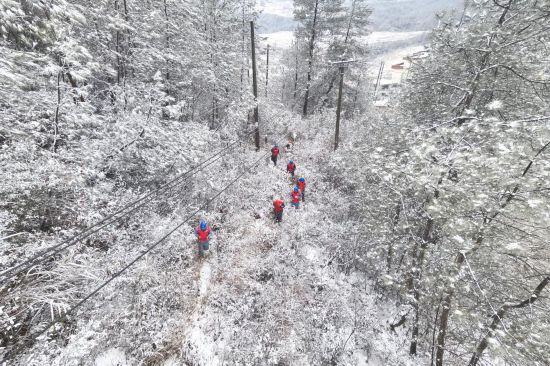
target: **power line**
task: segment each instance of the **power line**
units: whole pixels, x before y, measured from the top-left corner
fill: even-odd
[[[54,325],[64,320],[77,309],[94,296],[114,280],[120,276],[142,258],[164,241],[175,232],[189,221],[232,186],[240,179],[252,169],[258,165],[270,152],[269,150],[268,152],[264,154],[228,184],[215,195],[207,201],[195,211],[189,215],[184,220],[171,230],[155,243],[151,244],[135,258],[112,276],[108,280],[104,282],[76,304],[67,310],[59,319],[49,322],[44,329],[40,330],[37,334],[31,336],[27,342],[33,342],[46,332]]]
[[[108,226],[116,222],[142,207],[148,203],[147,199],[156,194],[159,194],[167,190],[175,187],[188,179],[183,180],[186,176],[191,176],[211,165],[222,157],[222,153],[242,142],[241,140],[237,140],[195,166],[191,169],[177,176],[168,182],[138,199],[126,205],[95,224],[66,240],[42,251],[21,263],[1,273],[0,274],[1,283],[3,283],[36,265],[78,243]],[[251,130],[242,137],[252,135],[256,130]],[[120,214],[118,217],[114,217]]]

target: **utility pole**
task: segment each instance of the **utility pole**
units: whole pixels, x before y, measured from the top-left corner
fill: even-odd
[[[295,102],[297,95],[298,77],[298,48],[296,45],[295,56],[295,70],[294,87],[293,98]]]
[[[281,94],[281,103],[283,103],[285,98],[284,97],[286,85],[285,77],[285,70],[284,66],[281,66],[281,75],[283,75],[282,81]]]
[[[255,43],[254,21],[250,21],[251,35],[251,49],[252,55],[253,87],[254,103],[255,101],[254,112],[254,122],[256,126],[255,133],[255,142],[256,150],[259,151],[260,149],[260,138],[259,123],[258,100],[257,79]]]
[[[340,76],[339,89],[337,106],[336,115],[336,124],[335,135],[334,150],[336,151],[339,145],[340,119],[341,115],[342,93],[344,80],[344,73],[345,69],[349,64],[354,62],[354,60],[348,60],[346,61],[342,60],[342,61],[331,63],[334,65],[338,65],[339,67]]]
[[[375,87],[374,93],[374,97],[376,97],[377,91],[381,81],[383,74],[385,64],[384,61],[382,61],[380,66],[379,71],[376,82]]]
[[[269,55],[270,47],[268,43],[267,48],[267,55],[266,72],[266,78],[265,93],[266,99],[268,96],[268,89],[269,71]]]

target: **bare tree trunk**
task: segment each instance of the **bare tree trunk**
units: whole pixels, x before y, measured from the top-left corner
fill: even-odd
[[[454,289],[448,288],[444,294],[442,304],[442,309],[437,340],[436,366],[443,366],[443,362],[446,333],[447,335],[448,322],[452,300],[454,295]],[[477,93],[482,74],[481,71],[488,65],[491,54],[491,46],[496,37],[496,33],[493,33],[489,39],[487,46],[488,51],[482,57],[478,71],[470,83],[470,90],[464,96],[459,110],[456,117],[461,117],[467,109],[469,109]],[[507,14],[514,0],[509,0],[507,6],[502,6],[504,10],[498,22],[497,27],[501,27],[504,22]],[[463,264],[464,258],[460,252],[455,259],[455,267],[458,272]],[[476,246],[479,246],[483,240],[483,230],[487,223],[485,222],[476,240]],[[459,126],[467,120],[464,118],[459,118],[458,122]]]
[[[165,38],[165,45],[166,49],[170,49],[170,38],[168,34],[168,21],[167,4],[167,0],[164,0],[164,12],[166,25],[165,29],[166,33]],[[165,78],[167,82],[166,85],[166,91],[169,96],[170,92],[168,85],[168,80],[170,80],[170,73],[169,68],[170,70],[170,65],[169,61],[167,61],[166,66]]]
[[[463,116],[464,112],[471,108],[474,99],[478,91],[481,78],[483,74],[483,70],[488,66],[492,53],[491,47],[493,43],[497,36],[497,33],[493,33],[489,39],[486,47],[487,51],[485,51],[479,66],[477,70],[476,74],[470,83],[470,89],[463,97],[462,101],[461,106],[457,113],[458,117]],[[500,17],[498,21],[497,28],[501,27],[506,19],[506,16],[511,6],[515,0],[509,0],[507,5],[501,5],[500,7],[504,8],[504,10]],[[460,118],[458,122],[459,126],[468,120],[465,118]]]
[[[241,34],[242,32],[241,49],[241,75],[240,79],[241,85],[241,91],[244,90],[244,75],[245,49],[246,45],[245,44],[245,37],[246,33],[245,22],[245,3],[243,0],[242,5],[242,27]],[[247,62],[247,69],[248,67],[248,58],[246,58]]]
[[[497,313],[493,315],[491,324],[489,330],[479,343],[469,363],[469,366],[476,366],[480,359],[482,354],[487,347],[490,339],[493,335],[495,330],[502,321],[503,317],[505,316],[509,309],[514,309],[523,308],[534,303],[540,296],[540,294],[548,284],[550,281],[550,276],[547,276],[540,282],[533,292],[529,298],[517,304],[505,304],[501,307]]]
[[[328,96],[334,87],[335,82],[338,74],[335,71],[331,78],[329,82],[329,85],[325,93],[324,92],[325,97],[323,103],[323,107],[326,107],[328,104]]]
[[[298,46],[296,43],[295,60],[295,71],[294,86],[293,99],[296,100],[297,95],[298,77],[298,65],[299,67],[298,58]]]
[[[70,72],[66,72],[69,82],[70,83],[72,88],[76,89],[78,86],[76,81]],[[81,102],[85,102],[84,96],[80,94],[79,93],[78,99]],[[74,101],[76,103],[77,103],[77,99],[75,96]]]
[[[347,45],[349,40],[351,28],[351,25],[355,14],[356,4],[356,0],[353,0],[351,7],[350,18],[349,16],[348,22],[344,44]],[[346,51],[344,52],[347,52],[347,48]]]
[[[57,152],[57,148],[59,132],[59,114],[61,103],[61,79],[62,73],[61,69],[58,73],[57,80],[57,103],[55,112],[54,127],[54,140],[52,145],[52,149],[55,154]]]
[[[361,86],[361,82],[362,74],[360,74],[357,81],[355,95],[354,94],[353,105],[351,111],[351,116],[353,116],[357,107],[358,95],[359,97],[359,91]]]
[[[266,66],[266,71],[265,90],[265,96],[267,99],[268,95],[269,75],[269,57],[270,47],[268,43],[267,47],[267,51]]]
[[[436,362],[436,366],[443,366],[443,362],[445,342],[448,323],[448,320],[451,300],[454,293],[451,289],[445,296],[441,303],[443,310],[441,315],[438,334],[437,341]]]
[[[410,347],[410,355],[417,355],[417,349],[419,329],[420,283],[423,273],[423,267],[426,250],[429,243],[433,243],[434,239],[432,234],[433,230],[434,222],[433,218],[428,218],[427,222],[422,235],[422,242],[414,266],[415,267],[414,272],[412,289],[413,297],[413,301],[412,306],[414,310],[414,315],[412,329],[412,337]],[[436,192],[436,199],[439,194]]]
[[[440,320],[437,347],[436,362],[436,366],[443,366],[443,361],[445,342],[451,305],[454,294],[454,288],[450,288],[445,292],[442,304],[443,308]],[[484,239],[484,234],[488,226],[492,223],[517,195],[520,190],[520,183],[517,183],[513,190],[505,195],[506,198],[491,215],[484,217],[483,222],[476,236],[474,248],[469,251],[475,250],[480,247]],[[536,158],[539,156],[550,146],[550,141],[541,148],[538,151],[525,168],[521,176],[523,178],[528,174]],[[455,262],[455,270],[457,274],[459,272],[465,260],[465,254],[461,252],[456,255]]]
[[[421,282],[425,254],[428,244],[435,243],[435,239],[433,235],[433,231],[435,223],[432,217],[428,217],[422,230],[420,250],[413,253],[414,263],[411,279],[412,283],[410,287],[412,291],[413,299],[412,305],[415,312],[412,328],[412,338],[410,348],[410,355],[416,355],[419,330],[419,312],[420,290],[420,280]],[[446,174],[442,173],[438,181],[432,198],[428,197],[423,205],[427,205],[430,201],[438,199],[440,193],[439,188]]]
[[[433,325],[432,339],[431,354],[431,359],[430,366],[433,366],[434,360],[434,354],[436,337],[437,323],[440,310],[441,306],[441,301],[443,300],[440,300],[440,301],[437,308]]]
[[[344,46],[346,47],[344,51],[344,56],[348,55],[347,54],[347,45],[349,41],[350,37],[351,27],[355,14],[356,4],[356,0],[353,0],[350,9],[350,14],[348,20],[344,42]],[[334,87],[335,82],[338,74],[334,73],[330,78],[329,85],[325,93],[325,98],[323,103],[323,107],[327,107],[328,96]]]
[[[315,41],[317,22],[317,16],[318,12],[319,0],[316,0],[315,2],[313,22],[311,31],[311,35],[309,45],[309,53],[307,79],[306,87],[304,104],[302,113],[303,117],[306,117],[308,113],[308,102],[311,83],[312,77],[313,57],[315,45]]]
[[[389,242],[386,260],[386,272],[389,273],[391,269],[391,265],[393,258],[394,251],[393,250],[393,240]],[[395,233],[397,225],[399,221],[401,210],[401,202],[398,202],[396,208],[395,213],[392,219],[392,232]]]
[[[121,50],[120,41],[121,36],[120,35],[120,31],[117,26],[117,28],[115,38],[115,45],[116,57],[117,67],[116,65],[117,73],[117,83],[119,86],[122,78],[121,74],[122,70]],[[117,16],[119,12],[119,5],[118,0],[114,0],[114,6],[116,14]]]
[[[123,88],[124,98],[124,110],[126,111],[128,103],[126,83],[128,63],[129,56],[130,50],[130,31],[131,30],[127,29],[126,34],[126,43],[122,65]],[[127,0],[123,0],[124,14],[125,20],[128,27],[129,19],[129,15],[128,11]]]

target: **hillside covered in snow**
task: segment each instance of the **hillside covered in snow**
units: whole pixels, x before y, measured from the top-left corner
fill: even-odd
[[[550,0],[453,1],[365,0],[330,1],[104,0],[0,1],[0,230],[0,366],[248,365],[467,366],[548,365],[550,358],[550,186],[550,74]],[[457,8],[436,18],[435,12]]]

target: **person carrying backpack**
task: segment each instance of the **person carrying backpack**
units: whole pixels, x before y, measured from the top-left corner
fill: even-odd
[[[271,159],[273,162],[275,167],[277,164],[277,160],[280,152],[277,144],[275,144],[273,148],[271,150]]]
[[[291,194],[292,200],[291,205],[296,208],[294,209],[299,209],[301,194],[300,190],[298,186],[295,186]]]
[[[301,192],[301,196],[302,202],[305,202],[305,194],[306,182],[304,177],[299,178],[299,179],[297,184]]]
[[[273,203],[276,221],[278,223],[282,222],[283,213],[285,206],[284,201],[283,201],[280,199],[275,199]]]
[[[291,159],[287,165],[287,173],[288,171],[291,175],[293,179],[294,177],[294,176],[296,168],[296,165]]]
[[[203,220],[201,220],[199,225],[195,229],[195,234],[197,235],[199,251],[199,257],[203,257],[204,256],[204,252],[209,249],[210,234],[211,230],[210,226]]]

